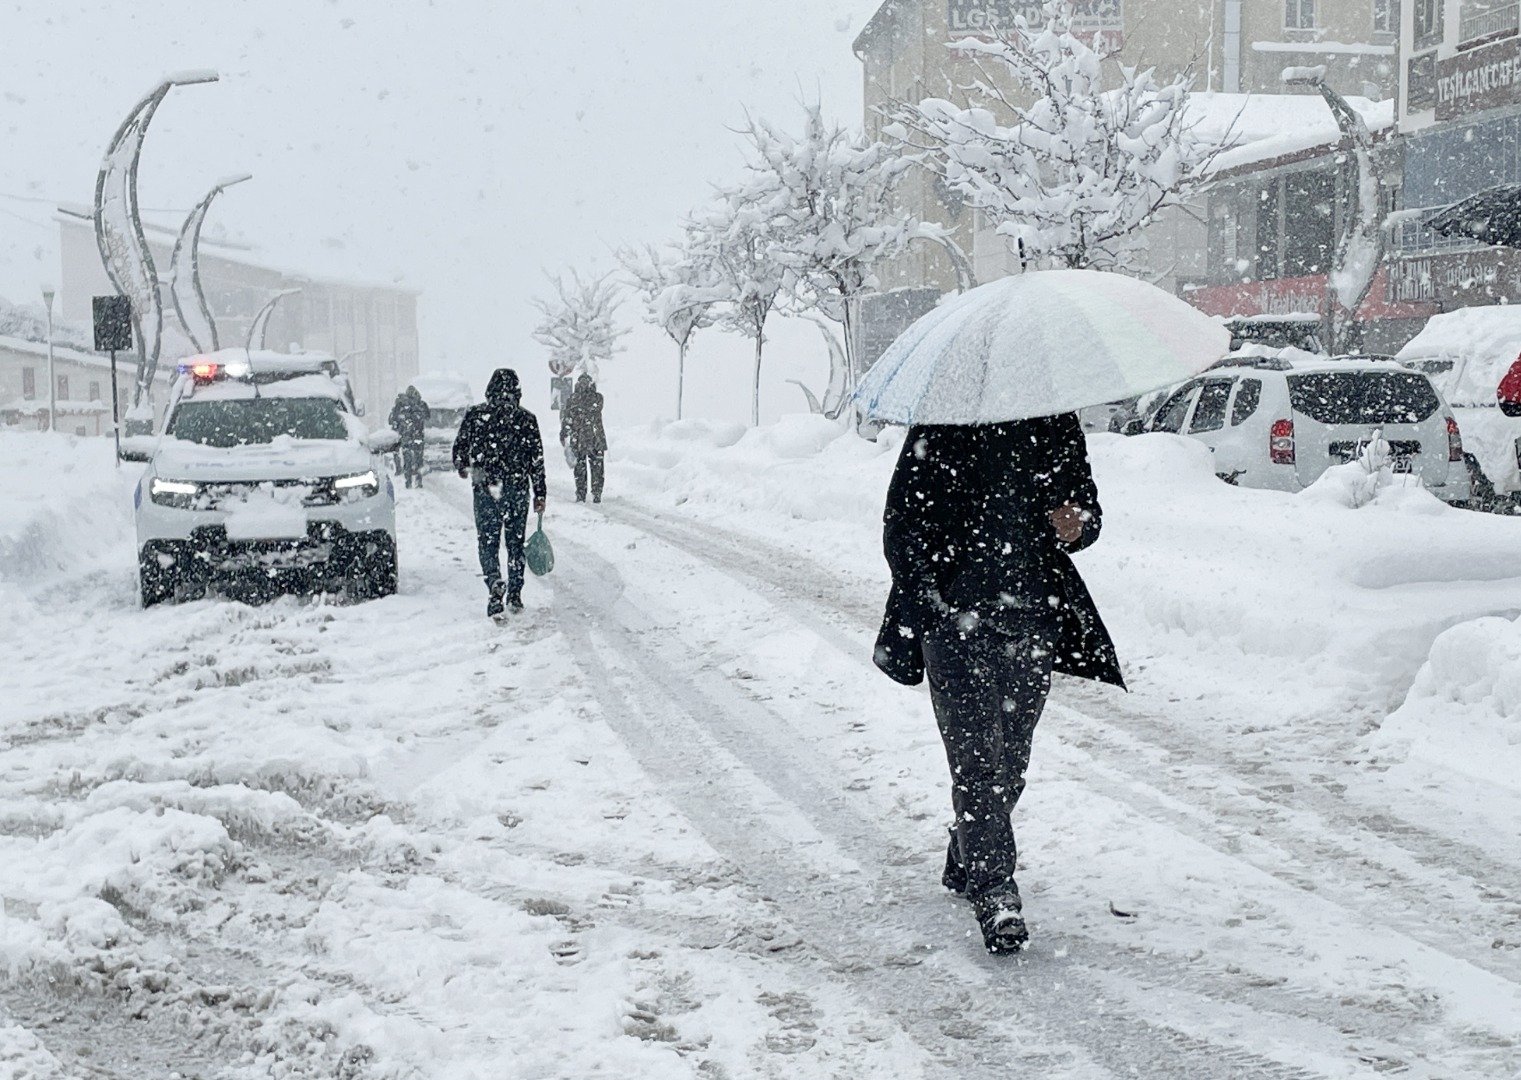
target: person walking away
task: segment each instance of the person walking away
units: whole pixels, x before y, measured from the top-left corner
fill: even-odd
[[[578,379],[575,388],[562,411],[560,442],[569,448],[575,460],[576,500],[586,502],[589,482],[593,503],[601,503],[605,481],[605,457],[608,446],[603,418],[604,398],[589,375],[583,374]]]
[[[911,427],[891,482],[884,515],[884,549],[892,574],[892,588],[874,660],[894,680],[914,686],[928,676],[932,702],[950,767],[954,816],[942,883],[969,899],[989,953],[1006,953],[1025,948],[1029,938],[1015,876],[1017,853],[1011,816],[1023,790],[1034,735],[1055,671],[1124,686],[1112,642],[1069,555],[1094,543],[1101,529],[1101,512],[1078,417],[1072,414],[999,424]]]
[[[524,548],[531,487],[534,511],[544,513],[547,495],[542,439],[536,416],[521,406],[521,388],[517,372],[505,368],[496,370],[488,385],[485,402],[471,407],[465,415],[453,447],[452,462],[461,477],[472,481],[481,570],[488,590],[487,616],[501,616],[505,605],[514,612],[521,611],[525,564]],[[504,583],[499,559],[504,542],[508,558],[508,577]]]
[[[420,393],[415,387],[410,386],[397,397],[389,416],[389,426],[400,436],[401,470],[405,479],[405,486],[410,489],[415,482],[418,487],[422,487],[425,431],[430,410]]]

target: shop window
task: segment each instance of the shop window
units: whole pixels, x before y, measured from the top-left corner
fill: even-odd
[[[22,371],[22,396],[24,400],[34,400],[36,396],[36,368],[24,367]]]
[[[1336,178],[1333,172],[1316,170],[1293,173],[1285,179],[1283,240],[1281,273],[1283,277],[1296,277],[1329,273],[1334,249],[1335,190]]]
[[[1279,219],[1280,203],[1278,183],[1274,180],[1259,192],[1256,213],[1257,235],[1256,256],[1256,277],[1260,280],[1271,280],[1280,277],[1279,254]]]
[[[1316,26],[1316,0],[1285,0],[1285,28],[1292,30],[1314,30]]]

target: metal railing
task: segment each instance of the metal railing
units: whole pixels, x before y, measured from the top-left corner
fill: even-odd
[[[1475,11],[1464,10],[1460,20],[1460,42],[1465,43],[1502,36],[1508,33],[1515,33],[1521,29],[1521,3],[1515,3],[1495,8],[1481,8]]]
[[[1446,206],[1433,206],[1402,211],[1389,227],[1389,242],[1392,253],[1398,256],[1405,256],[1474,250],[1484,246],[1470,237],[1460,235],[1452,236],[1443,235],[1430,227],[1429,220]]]

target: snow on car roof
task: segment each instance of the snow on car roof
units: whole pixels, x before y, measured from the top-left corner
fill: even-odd
[[[296,375],[276,382],[256,384],[235,378],[223,378],[207,383],[197,383],[184,394],[183,400],[245,400],[257,398],[327,398],[343,403],[345,399],[343,387],[325,374]]]
[[[1521,307],[1513,304],[1466,308],[1432,316],[1420,332],[1396,354],[1401,362],[1440,361],[1449,362],[1448,370],[1428,372],[1454,406],[1493,406],[1501,379],[1521,354]]]
[[[431,409],[464,409],[476,403],[470,384],[463,376],[450,372],[426,372],[412,379],[410,386],[415,387]]]

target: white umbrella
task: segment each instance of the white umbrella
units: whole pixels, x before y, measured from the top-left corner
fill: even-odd
[[[1219,322],[1152,284],[1113,273],[1085,270],[1051,270],[1012,276],[971,290],[922,317],[903,333],[864,377],[855,398],[871,419],[900,424],[987,424],[1061,414],[1146,393],[1189,378],[1222,357],[1229,348],[1229,334]]]

